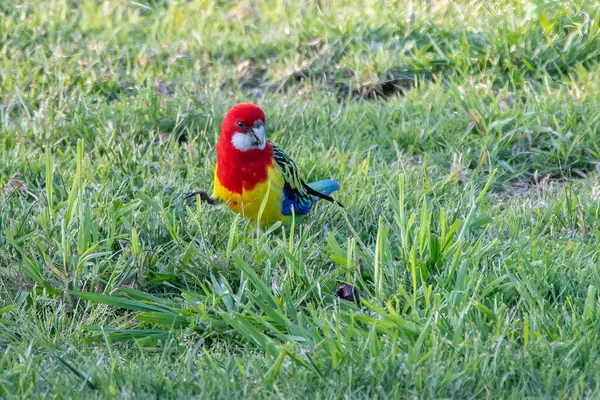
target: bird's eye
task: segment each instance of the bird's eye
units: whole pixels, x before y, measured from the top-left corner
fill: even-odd
[[[241,121],[238,121],[237,124],[240,128],[245,129],[246,127],[245,123]]]

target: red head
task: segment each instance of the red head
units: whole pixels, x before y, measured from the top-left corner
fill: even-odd
[[[265,115],[261,108],[256,105],[247,103],[237,105],[230,109],[222,122],[220,139],[217,145],[217,176],[221,185],[233,192],[241,194],[244,189],[249,190],[257,184],[266,180],[268,176],[268,168],[273,162],[273,149],[265,137]]]
[[[236,151],[245,152],[252,150],[264,150],[267,143],[265,137],[265,116],[263,110],[256,105],[248,103],[243,103],[235,106],[229,111],[222,122],[220,142],[228,147],[231,145]]]

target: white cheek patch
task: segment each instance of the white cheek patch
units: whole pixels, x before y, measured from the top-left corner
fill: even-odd
[[[263,139],[262,143],[258,146],[254,144],[255,140],[251,135],[243,133],[237,132],[232,136],[231,143],[236,149],[240,151],[247,151],[253,149],[265,150],[264,149],[266,145],[266,140]]]
[[[250,135],[242,133],[236,132],[232,137],[231,141],[233,146],[240,151],[247,151],[255,147],[253,144],[254,140]]]

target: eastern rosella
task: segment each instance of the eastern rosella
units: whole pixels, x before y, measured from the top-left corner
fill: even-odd
[[[220,138],[216,146],[217,154],[217,166],[215,171],[213,200],[200,190],[191,194],[202,194],[204,199],[212,203],[216,201],[225,203],[229,208],[243,216],[256,220],[260,217],[260,222],[268,226],[279,221],[288,226],[294,217],[298,223],[311,211],[313,205],[319,198],[342,205],[329,195],[340,188],[339,182],[332,180],[324,180],[307,184],[300,178],[297,167],[293,160],[277,147],[265,139],[265,115],[261,108],[253,104],[238,104],[227,113],[222,124]],[[264,210],[260,214],[261,204],[267,198]]]

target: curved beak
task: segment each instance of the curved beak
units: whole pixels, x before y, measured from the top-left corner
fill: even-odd
[[[254,145],[263,150],[266,144],[265,134],[265,130],[264,125],[256,126],[249,130],[248,134],[252,137],[254,141],[253,144]]]

